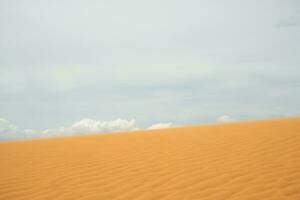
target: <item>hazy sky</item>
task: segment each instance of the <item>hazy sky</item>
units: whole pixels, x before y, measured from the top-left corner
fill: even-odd
[[[118,119],[135,119],[140,127],[147,127],[155,123],[171,122],[175,124],[188,124],[212,122],[225,115],[238,120],[265,118],[300,114],[300,0],[209,0],[205,1],[193,0],[154,0],[148,1],[134,0],[118,1],[114,0],[104,1],[46,0],[26,1],[0,0],[0,118],[6,119],[25,129],[44,129],[68,125],[85,118],[95,119],[101,121]]]

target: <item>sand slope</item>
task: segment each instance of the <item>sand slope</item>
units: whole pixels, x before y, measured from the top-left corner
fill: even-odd
[[[96,200],[156,200],[160,199],[173,200],[216,200],[235,199],[250,200],[255,199],[300,200],[300,118],[251,122],[158,130],[120,134],[111,134],[40,140],[11,142],[0,142],[0,200],[39,199],[46,200],[51,199],[64,200],[69,199]]]

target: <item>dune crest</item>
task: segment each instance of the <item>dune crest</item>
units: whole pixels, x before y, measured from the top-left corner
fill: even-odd
[[[0,200],[39,199],[48,200],[52,199],[59,200],[75,199],[90,200],[155,200],[159,199],[168,200],[225,200],[243,199],[252,200],[270,199],[279,200],[300,200],[300,118],[258,121],[155,130],[141,131],[129,133],[97,135],[25,141],[0,142]]]

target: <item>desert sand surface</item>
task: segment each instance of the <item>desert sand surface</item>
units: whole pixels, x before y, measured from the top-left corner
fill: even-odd
[[[272,199],[281,200],[300,200],[300,118],[280,119],[199,126],[154,130],[115,134],[105,134],[25,141],[0,142],[0,200],[51,200],[81,199],[86,200],[156,200],[160,199],[173,200],[223,200],[227,199],[252,200]]]

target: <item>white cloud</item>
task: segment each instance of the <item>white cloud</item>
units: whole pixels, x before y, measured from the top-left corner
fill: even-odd
[[[45,135],[49,135],[51,136],[56,134],[61,135],[71,135],[83,133],[98,133],[104,132],[125,131],[129,131],[136,130],[137,128],[135,120],[131,120],[121,119],[119,118],[115,120],[109,121],[98,121],[93,119],[85,118],[75,123],[69,127],[63,127],[52,129],[48,129],[43,131],[44,136]]]
[[[13,138],[11,139],[17,138],[20,132],[20,131],[14,124],[7,120],[2,118],[0,118],[0,139],[4,139]]]
[[[173,126],[173,124],[171,123],[159,123],[151,125],[148,129],[156,129],[169,128]]]
[[[219,117],[218,116],[217,121],[223,123],[234,122],[237,120],[228,115],[223,115]]]
[[[7,132],[16,131],[17,129],[17,127],[13,124],[7,120],[2,118],[0,118],[0,132]]]
[[[11,140],[16,139],[35,138],[39,138],[61,136],[66,136],[83,134],[92,133],[106,133],[120,131],[133,131],[139,129],[134,119],[128,120],[119,118],[115,120],[107,121],[98,121],[93,119],[85,118],[75,123],[70,126],[43,130],[23,129],[18,128],[18,127],[6,119],[0,118],[0,140]],[[174,125],[171,123],[158,123],[149,127],[148,129],[153,129],[168,128]]]

